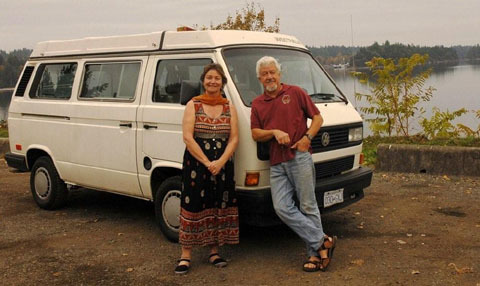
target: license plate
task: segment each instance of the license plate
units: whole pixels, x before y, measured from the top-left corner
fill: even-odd
[[[343,194],[343,190],[345,189],[341,188],[343,189],[332,190],[334,191],[329,191],[324,193],[324,206],[325,208],[331,206],[335,204],[341,203],[344,201]]]

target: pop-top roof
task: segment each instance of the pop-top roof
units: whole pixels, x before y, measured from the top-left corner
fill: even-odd
[[[156,32],[145,34],[141,34],[120,36],[98,37],[90,37],[81,39],[57,41],[47,41],[38,43],[30,57],[43,57],[73,55],[110,53],[184,49],[190,49],[213,48],[230,45],[257,44],[264,44],[288,46],[305,49],[305,46],[296,38],[292,36],[274,33],[228,30],[209,30],[205,31],[184,31],[178,32],[174,31]]]

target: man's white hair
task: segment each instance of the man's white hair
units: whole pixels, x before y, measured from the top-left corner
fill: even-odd
[[[260,77],[260,69],[261,67],[273,64],[275,65],[279,73],[281,72],[281,66],[276,59],[270,56],[264,56],[257,61],[256,65],[256,69],[257,77]]]

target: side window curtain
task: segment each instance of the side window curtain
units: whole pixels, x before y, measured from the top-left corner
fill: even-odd
[[[212,59],[169,59],[159,61],[157,65],[156,73],[153,91],[152,100],[153,102],[172,103],[180,103],[180,87],[183,80],[196,80],[200,81],[200,77],[203,71],[204,66],[212,62]]]
[[[140,62],[131,62],[127,63],[93,63],[85,65],[85,69],[80,97],[81,98],[104,99],[108,99],[131,100],[135,98],[135,93],[138,81],[140,66]]]
[[[33,84],[29,94],[32,99],[68,99],[71,97],[74,78],[77,67],[77,63],[66,63],[62,64],[41,64],[37,70]]]

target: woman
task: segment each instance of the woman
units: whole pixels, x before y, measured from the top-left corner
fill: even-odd
[[[218,247],[224,244],[239,244],[238,211],[235,193],[234,171],[232,156],[238,144],[237,116],[234,106],[223,97],[221,92],[227,80],[222,67],[217,64],[208,64],[204,69],[201,80],[205,93],[195,97],[187,103],[183,119],[183,137],[186,147],[183,163],[183,171],[179,239],[182,249],[181,257],[175,269],[175,273],[184,274],[188,272],[192,253],[192,246],[210,246],[210,251],[208,262],[217,267],[224,267],[228,264],[218,253]]]

